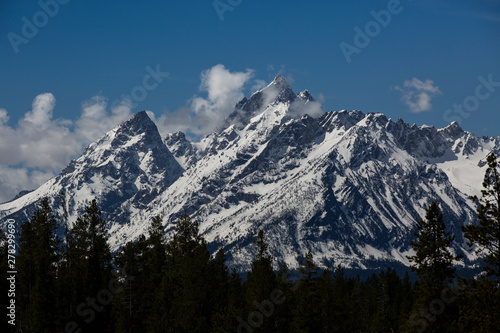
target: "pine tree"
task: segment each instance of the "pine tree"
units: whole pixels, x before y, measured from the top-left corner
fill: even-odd
[[[401,324],[399,316],[402,309],[404,287],[401,280],[394,269],[388,268],[387,271],[382,271],[377,278],[377,283],[375,289],[376,295],[374,299],[375,301],[375,309],[372,324],[372,331],[377,332],[393,332],[398,331]]]
[[[246,310],[247,315],[254,313],[258,314],[253,318],[243,318],[243,320],[252,319],[248,322],[253,328],[254,332],[272,332],[275,326],[274,305],[272,305],[272,312],[270,308],[265,314],[257,308],[264,302],[269,305],[272,293],[276,285],[276,277],[273,270],[272,263],[272,257],[268,251],[268,243],[265,237],[263,230],[259,230],[257,237],[254,242],[257,247],[257,254],[255,260],[251,263],[251,268],[244,285],[245,290]]]
[[[318,305],[320,296],[317,291],[317,277],[318,267],[314,264],[312,253],[308,252],[300,263],[298,270],[301,278],[297,281],[296,294],[296,301],[295,308],[293,312],[293,320],[291,324],[292,332],[321,332],[321,327],[319,319],[321,314]]]
[[[106,332],[110,321],[111,307],[110,303],[112,299],[113,295],[108,289],[109,283],[112,279],[112,271],[110,247],[107,241],[107,237],[106,222],[101,219],[101,212],[98,208],[95,198],[85,209],[85,215],[78,217],[70,232],[70,257],[72,268],[76,275],[73,283],[77,305],[76,311],[80,318],[84,320],[85,329],[95,332]]]
[[[446,232],[442,214],[437,203],[433,201],[426,212],[426,220],[420,220],[417,224],[416,241],[410,242],[416,254],[407,258],[414,264],[411,267],[417,274],[420,279],[419,283],[417,284],[418,296],[415,302],[411,321],[416,322],[416,313],[426,312],[434,304],[432,300],[439,300],[442,292],[446,287],[450,286],[451,280],[455,275],[455,270],[452,263],[460,257],[452,254],[449,248],[455,237]],[[433,330],[442,331],[451,323],[451,311],[450,307],[446,307],[445,313],[442,313],[441,304],[439,310],[432,310],[437,314],[425,318],[425,322],[421,326],[428,327],[431,332]],[[417,329],[416,324],[412,324],[411,330]],[[436,315],[439,315],[439,319],[436,319]]]
[[[164,276],[166,271],[167,260],[166,251],[166,242],[164,238],[164,229],[161,217],[157,216],[152,218],[149,235],[145,242],[146,246],[144,255],[145,257],[145,276],[143,280],[135,279],[136,284],[141,283],[144,285],[142,294],[144,301],[142,307],[145,313],[143,318],[147,327],[146,332],[159,332],[162,330],[161,321],[163,314],[159,305],[162,300],[162,295],[157,292],[157,287],[161,285]]]
[[[233,330],[238,325],[236,319],[239,314],[233,298],[234,297],[232,288],[237,288],[236,292],[238,293],[241,288],[241,280],[237,274],[234,276],[235,280],[229,275],[229,271],[225,264],[225,253],[221,247],[210,262],[209,267],[209,273],[207,277],[207,283],[210,289],[209,296],[212,309],[211,314],[211,331],[216,332],[224,332]]]
[[[350,317],[350,309],[351,305],[349,301],[350,297],[348,281],[345,277],[345,273],[344,268],[339,264],[335,269],[333,275],[333,293],[334,301],[332,311],[333,321],[334,325],[331,332],[344,332],[353,331],[350,326],[351,322]],[[361,316],[364,312],[362,311],[354,313]],[[360,304],[360,309],[361,311],[362,304]],[[359,298],[355,298],[355,300],[359,300]]]
[[[346,290],[342,299],[342,291],[344,290],[346,283],[337,283],[340,281],[344,280],[342,267],[338,266],[335,272],[334,287],[334,294],[335,298],[334,307],[334,317],[333,322],[335,327],[334,332],[342,332],[346,330],[361,332],[367,331],[370,321],[370,314],[371,304],[369,301],[372,299],[368,297],[369,291],[365,282],[361,280],[359,273],[353,281],[353,286],[350,294]],[[344,300],[346,297],[351,299],[351,301]],[[340,268],[342,274],[337,274]],[[346,308],[350,302],[350,309]],[[350,311],[350,316],[346,317],[349,313],[347,312]]]
[[[19,313],[19,329],[31,332],[52,332],[56,330],[56,312],[53,307],[57,302],[56,287],[57,267],[61,254],[61,240],[57,234],[57,223],[52,212],[48,198],[43,198],[38,209],[34,213],[31,219],[22,225],[19,243],[19,254],[17,258],[18,263],[19,281],[18,289],[20,294],[19,300],[20,304]]]
[[[58,267],[57,278],[57,297],[58,301],[56,305],[57,307],[58,321],[57,325],[60,331],[66,330],[65,326],[69,323],[77,320],[76,308],[84,299],[85,295],[77,295],[77,288],[75,288],[75,284],[81,276],[81,272],[77,271],[73,266],[75,261],[74,260],[70,246],[71,239],[70,230],[70,226],[68,220],[68,215],[66,197],[63,191],[57,196],[63,209],[63,213],[59,224],[64,227],[64,236],[63,240],[61,261]]]
[[[205,280],[209,273],[210,254],[207,249],[206,242],[198,233],[198,223],[191,220],[188,215],[184,215],[178,221],[174,229],[173,239],[167,245],[167,272],[162,284],[162,293],[165,310],[165,316],[163,324],[168,330],[184,332],[208,332],[210,327],[210,314],[212,310],[209,295],[209,290]]]
[[[227,292],[227,304],[224,310],[214,313],[212,320],[212,332],[217,333],[234,332],[240,324],[237,319],[244,317],[244,309],[245,305],[244,292],[242,285],[242,280],[238,272],[233,268],[229,278],[229,282]]]
[[[166,270],[166,246],[162,221],[159,216],[154,216],[151,221],[148,238],[142,234],[136,242],[128,242],[121,252],[115,254],[115,263],[119,271],[129,278],[122,280],[123,292],[116,296],[114,300],[117,332],[139,331],[144,332],[163,332],[162,319],[164,315],[162,303],[164,297],[158,290],[162,283]]]
[[[226,258],[223,248],[220,248],[217,252],[215,256],[209,263],[209,269],[207,279],[207,284],[210,290],[209,297],[209,301],[213,310],[215,313],[224,311],[228,303],[229,273],[228,269],[225,264]]]
[[[497,332],[500,326],[500,289],[494,280],[489,279],[477,280],[471,277],[467,282],[463,281],[463,290],[458,299],[459,305],[459,315],[456,322],[457,327],[457,331],[467,333],[493,332]]]
[[[499,158],[492,152],[487,158],[488,167],[485,173],[481,199],[476,196],[472,197],[478,206],[477,211],[480,225],[471,225],[463,226],[462,229],[470,247],[476,246],[475,252],[478,254],[485,253],[485,260],[486,264],[483,268],[486,274],[483,278],[477,280],[472,278],[461,283],[466,289],[461,294],[458,325],[462,332],[493,332],[500,327],[500,283],[500,171]]]
[[[459,256],[454,255],[450,252],[449,247],[455,237],[446,232],[446,227],[443,221],[443,216],[436,202],[432,202],[426,212],[426,220],[419,220],[415,234],[417,240],[409,242],[416,253],[414,256],[408,256],[408,259],[413,263],[412,268],[417,274],[422,281],[435,285],[441,288],[447,285],[454,276],[455,272],[453,265],[453,261],[459,259]]]
[[[135,242],[129,241],[122,250],[115,255],[114,261],[120,275],[128,278],[118,281],[121,292],[116,294],[113,299],[113,305],[114,317],[116,321],[116,333],[126,332],[146,331],[147,314],[144,310],[151,306],[157,306],[158,304],[151,301],[150,295],[155,291],[155,286],[151,286],[147,284],[146,258],[147,240],[143,234]]]
[[[276,289],[283,294],[283,299],[279,301],[281,304],[277,305],[275,310],[276,324],[276,333],[286,333],[290,332],[290,324],[292,320],[292,313],[294,300],[293,293],[293,283],[290,278],[291,274],[286,263],[283,263],[280,268],[277,274],[276,285]]]
[[[463,231],[468,241],[469,246],[477,245],[476,253],[486,252],[485,261],[488,264],[484,268],[488,276],[495,276],[498,282],[500,279],[500,169],[499,160],[492,152],[487,158],[488,167],[484,177],[483,183],[482,198],[475,196],[472,198],[479,206],[477,210],[479,222],[479,225],[471,225],[463,226]]]
[[[399,304],[398,327],[403,328],[409,317],[412,308],[413,300],[413,287],[409,276],[408,271],[405,271],[405,275],[402,281],[401,290],[398,296],[396,296],[400,298]]]
[[[332,272],[330,268],[324,270],[322,275],[318,278],[317,283],[318,304],[320,324],[321,324],[321,332],[331,332],[335,326],[333,313],[334,309],[334,304],[335,298],[333,294],[333,285]]]

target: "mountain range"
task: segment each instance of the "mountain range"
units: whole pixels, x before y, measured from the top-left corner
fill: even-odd
[[[200,232],[213,252],[222,247],[226,250],[229,265],[240,270],[248,269],[256,251],[252,243],[259,229],[264,229],[276,267],[284,261],[293,269],[309,250],[317,264],[323,267],[340,264],[348,268],[370,269],[390,265],[407,266],[416,222],[425,216],[425,211],[431,201],[439,202],[449,232],[456,235],[452,251],[465,255],[461,266],[473,266],[477,259],[468,249],[460,229],[462,225],[477,222],[475,208],[468,196],[480,194],[487,156],[492,151],[500,151],[500,137],[478,137],[464,130],[455,122],[443,128],[410,125],[401,119],[393,120],[380,113],[364,113],[358,110],[325,112],[307,90],[296,94],[284,78],[278,75],[269,85],[237,103],[234,110],[217,130],[197,141],[191,141],[183,132],[171,133],[162,138],[147,112],[141,111],[88,146],[81,156],[69,164],[60,174],[33,191],[20,193],[14,200],[0,204],[0,217],[3,224],[10,217],[19,223],[30,218],[42,197],[49,197],[58,218],[73,223],[91,200],[95,197],[106,221],[112,249],[116,252],[127,242],[147,232],[152,217],[161,215],[168,239],[180,215],[188,214],[199,223]]]

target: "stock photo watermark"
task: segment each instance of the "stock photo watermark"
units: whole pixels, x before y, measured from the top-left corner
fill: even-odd
[[[129,92],[121,94],[120,98],[114,99],[110,104],[111,111],[121,105],[129,108],[133,108],[137,107],[139,103],[145,100],[150,92],[157,88],[170,74],[162,71],[159,64],[154,67],[148,65],[145,68],[146,73],[143,77],[141,83],[131,88]],[[92,129],[88,129],[82,133],[83,137],[85,138],[78,147],[68,147],[66,160],[55,162],[58,169],[63,170],[67,165],[67,161],[69,161],[75,156],[79,155],[84,149],[89,144],[99,139],[114,127],[118,125],[113,117],[105,117],[97,124]]]
[[[348,64],[352,63],[352,58],[353,54],[360,54],[362,50],[369,45],[373,38],[377,37],[381,33],[382,28],[386,28],[391,23],[393,15],[399,15],[404,9],[399,0],[389,0],[387,4],[387,9],[383,9],[377,12],[373,10],[370,11],[370,15],[375,19],[366,23],[363,30],[356,25],[353,29],[356,34],[353,39],[353,45],[342,41],[339,46]]]
[[[455,121],[456,121],[460,124],[463,120],[469,118],[472,112],[479,110],[480,102],[490,98],[492,94],[496,91],[496,88],[500,87],[500,81],[493,81],[493,75],[489,74],[486,80],[481,74],[478,78],[479,84],[474,88],[474,93],[464,98],[463,102],[460,104],[455,103],[452,108],[446,110],[443,115],[443,120],[449,123]]]
[[[149,92],[157,88],[169,74],[168,72],[162,72],[158,63],[154,69],[147,65],[145,69],[148,74],[145,75],[142,80],[142,84],[136,86],[131,89],[129,94],[122,94],[120,99],[117,99],[112,102],[110,106],[112,108],[116,106],[122,102],[129,102],[131,107],[133,108],[137,107],[137,103],[145,100]]]
[[[275,305],[279,305],[284,303],[286,299],[285,295],[282,291],[278,289],[274,289],[271,293],[270,298],[265,300],[261,302],[254,301],[253,304],[257,310],[252,312],[248,316],[246,321],[241,317],[236,317],[239,324],[237,328],[237,333],[252,333],[254,329],[259,328],[264,322],[265,318],[268,318],[274,313]]]
[[[20,34],[8,32],[7,37],[15,53],[19,53],[19,46],[22,44],[28,44],[29,41],[38,35],[40,29],[46,26],[51,18],[53,18],[59,13],[60,5],[67,5],[71,0],[45,0],[47,1],[39,0],[38,5],[41,9],[33,14],[30,21],[26,16],[21,17],[22,24]]]
[[[243,0],[214,0],[212,4],[221,22],[225,21],[224,20],[224,13],[228,12],[232,12],[233,10],[243,2]]]
[[[439,316],[445,312],[446,306],[452,304],[466,287],[460,283],[454,288],[446,287],[441,291],[439,299],[438,297],[430,301],[427,307],[421,307],[418,311],[414,311],[410,316],[409,321],[410,327],[418,329],[417,331],[421,333],[426,331],[429,326],[429,324],[435,322]]]
[[[7,312],[6,317],[9,317],[8,324],[15,326],[16,324],[16,277],[17,273],[16,266],[16,244],[15,240],[16,230],[15,220],[11,219],[8,219],[7,222],[6,239],[7,245],[7,259],[8,269],[7,274],[8,288],[7,294],[9,301],[8,300]]]
[[[77,306],[76,311],[79,317],[83,319],[84,323],[89,324],[96,318],[96,312],[99,313],[103,311],[106,306],[110,305],[115,295],[123,291],[123,287],[121,286],[116,287],[115,284],[119,282],[121,279],[125,281],[130,281],[134,280],[134,276],[122,275],[114,271],[111,273],[116,277],[110,280],[107,287],[98,291],[95,298],[87,297],[85,301],[82,302]],[[76,321],[68,321],[64,328],[64,333],[82,333],[82,328]]]
[[[122,94],[120,98],[112,101],[109,108],[113,109],[124,103],[130,107],[133,108],[137,107],[139,102],[143,101],[147,98],[148,94],[159,86],[169,74],[168,72],[162,72],[158,63],[154,69],[149,65],[145,67],[147,73],[143,78],[141,83],[133,87],[128,94]],[[106,119],[99,123],[99,127],[91,131],[85,133],[89,141],[92,142],[103,135],[117,124],[111,123],[112,119]]]

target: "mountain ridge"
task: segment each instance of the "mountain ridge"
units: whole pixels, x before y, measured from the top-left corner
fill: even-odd
[[[250,245],[258,230],[263,228],[269,236],[271,253],[291,267],[297,267],[299,258],[310,250],[320,266],[339,264],[353,268],[371,268],[386,262],[408,265],[406,255],[412,253],[409,244],[416,221],[425,215],[426,206],[434,199],[440,203],[450,231],[457,235],[453,250],[466,256],[463,265],[471,265],[477,258],[470,254],[460,231],[460,225],[476,221],[474,206],[469,198],[469,194],[478,194],[484,173],[484,159],[490,151],[499,150],[500,138],[477,137],[454,123],[440,129],[429,126],[409,125],[401,119],[394,121],[379,113],[364,113],[358,110],[323,112],[307,90],[296,95],[284,78],[278,75],[268,86],[236,104],[235,109],[218,130],[196,142],[190,142],[182,132],[172,133],[162,139],[155,125],[143,110],[90,145],[81,157],[72,162],[60,174],[37,189],[8,203],[0,204],[0,217],[19,220],[28,218],[42,196],[50,197],[57,215],[61,217],[65,208],[72,223],[92,196],[97,198],[108,224],[112,248],[117,251],[125,242],[145,233],[153,216],[162,215],[167,235],[171,233],[178,217],[187,213],[200,222],[200,231],[213,251],[222,246],[228,253],[228,264],[241,270],[248,268],[254,250]]]

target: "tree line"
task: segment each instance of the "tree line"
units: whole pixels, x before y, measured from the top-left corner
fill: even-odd
[[[244,281],[238,272],[229,270],[223,249],[211,255],[195,221],[185,214],[176,222],[172,239],[166,242],[161,217],[153,218],[147,235],[142,235],[113,255],[110,250],[105,223],[95,199],[86,207],[85,212],[61,237],[57,231],[58,225],[47,198],[43,199],[30,220],[22,224],[18,241],[16,289],[16,326],[8,324],[8,316],[1,324],[1,332],[118,332],[433,332],[498,332],[500,325],[500,169],[497,157],[492,153],[487,157],[488,167],[484,178],[482,196],[472,198],[477,204],[478,224],[464,226],[463,231],[471,250],[484,255],[484,273],[474,278],[459,278],[454,267],[460,258],[449,248],[455,237],[447,231],[438,203],[432,202],[426,212],[426,216],[417,223],[415,237],[411,244],[415,254],[408,257],[419,279],[413,284],[407,273],[401,278],[392,267],[364,279],[346,276],[342,267],[319,269],[309,251],[300,262],[297,279],[292,279],[290,270],[285,263],[275,273],[265,233],[260,229],[255,239],[256,254]],[[0,252],[0,268],[4,276],[9,269],[7,262],[7,243],[4,238]],[[7,293],[9,282],[6,275],[2,281],[1,308],[5,310],[10,302]]]

